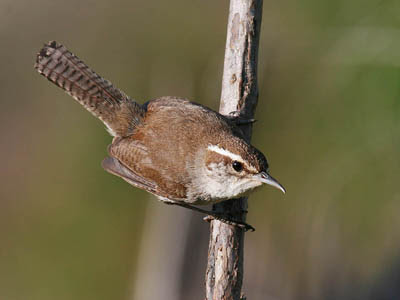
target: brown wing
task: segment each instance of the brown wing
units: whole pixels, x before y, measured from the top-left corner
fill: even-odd
[[[174,179],[174,175],[164,166],[159,164],[155,151],[148,151],[146,145],[148,144],[142,142],[140,138],[141,133],[140,126],[133,136],[125,138],[114,138],[113,142],[108,149],[110,157],[115,159],[128,170],[129,176],[121,172],[117,172],[113,169],[107,168],[103,165],[106,170],[124,179],[135,186],[142,188],[158,196],[176,201],[182,201],[186,196],[186,192],[185,187]]]
[[[153,194],[157,194],[158,187],[155,183],[145,179],[137,175],[125,166],[119,161],[115,158],[110,157],[106,157],[102,163],[102,167],[106,170],[112,174],[120,177],[132,185],[145,190]]]
[[[63,89],[95,116],[105,123],[112,135],[117,136],[128,136],[132,134],[133,130],[142,120],[144,116],[144,109],[125,94],[114,86],[111,82],[98,75],[76,56],[69,51],[63,46],[54,41],[45,45],[40,51],[37,56],[35,67],[39,73],[55,84]]]

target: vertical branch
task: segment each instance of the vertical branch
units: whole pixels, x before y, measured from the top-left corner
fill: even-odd
[[[232,112],[238,112],[242,118],[253,119],[258,98],[257,75],[257,62],[260,28],[262,12],[262,0],[231,0],[228,22],[221,98],[220,107],[220,113],[226,115]],[[212,220],[210,227],[210,237],[208,257],[208,264],[206,274],[206,300],[213,300],[237,300],[242,299],[241,293],[243,277],[243,259],[244,231],[240,228],[223,223],[217,220]],[[226,214],[237,220],[245,221],[247,209],[247,197],[223,202],[214,205],[213,210]],[[244,129],[246,138],[249,142],[251,138],[251,124]]]

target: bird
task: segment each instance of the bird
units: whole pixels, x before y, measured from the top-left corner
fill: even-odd
[[[102,167],[108,172],[121,178],[133,186],[144,190],[154,195],[162,202],[181,206],[208,214],[220,220],[248,229],[253,227],[243,222],[233,220],[197,207],[246,196],[254,190],[264,184],[271,185],[285,193],[285,188],[269,174],[269,166],[264,154],[246,141],[240,127],[243,122],[240,118],[223,115],[207,107],[180,97],[172,96],[165,96],[140,104],[91,69],[80,59],[61,44],[52,40],[42,48],[37,55],[34,67],[39,73],[66,92],[96,117],[103,122],[113,138],[108,148],[108,156],[102,161]]]

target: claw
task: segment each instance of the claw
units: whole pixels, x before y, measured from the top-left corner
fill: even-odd
[[[239,126],[244,125],[252,124],[258,121],[255,119],[243,119],[237,118],[239,119],[234,120],[235,124]]]
[[[209,222],[213,220],[217,220],[226,224],[236,226],[243,229],[243,230],[248,231],[248,230],[255,231],[255,228],[248,224],[244,222],[240,221],[232,220],[228,217],[222,214],[211,211],[209,211],[193,206],[189,204],[178,202],[165,202],[166,204],[170,204],[179,206],[193,210],[208,215],[202,219],[208,222]]]
[[[226,224],[236,226],[243,229],[246,232],[250,230],[253,232],[255,231],[255,228],[252,226],[244,222],[231,220],[220,217],[208,215],[209,216],[204,217],[203,220],[210,223],[213,220],[217,220]]]
[[[239,118],[240,116],[240,111],[233,111],[229,113],[229,117],[234,118]]]
[[[253,124],[258,120],[251,118],[252,119],[248,119],[246,118],[241,116],[239,111],[233,111],[232,113],[231,111],[227,117],[227,118],[236,124],[237,126]]]

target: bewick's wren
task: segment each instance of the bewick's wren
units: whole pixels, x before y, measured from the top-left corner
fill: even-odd
[[[93,71],[78,58],[61,45],[53,41],[44,46],[38,54],[35,66],[38,72],[63,89],[106,125],[110,134],[115,137],[108,149],[110,157],[105,158],[102,165],[105,170],[120,177],[132,185],[145,190],[155,195],[163,202],[179,205],[193,209],[192,205],[203,205],[240,197],[265,183],[273,186],[285,192],[284,188],[268,174],[268,164],[263,154],[244,140],[242,132],[235,123],[233,118],[226,117],[206,107],[178,97],[163,97],[140,105]],[[194,208],[195,209],[215,216],[213,213]]]

